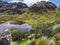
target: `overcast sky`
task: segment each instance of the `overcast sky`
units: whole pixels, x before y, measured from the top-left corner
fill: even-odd
[[[5,0],[3,1],[14,2],[21,2],[25,3],[29,6],[39,1],[50,1],[54,3],[58,6],[60,6],[60,0]]]

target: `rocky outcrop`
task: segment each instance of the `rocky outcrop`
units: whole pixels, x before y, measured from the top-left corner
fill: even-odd
[[[30,7],[30,10],[33,12],[41,12],[45,11],[46,12],[48,10],[54,10],[58,7],[53,3],[52,2],[40,1],[42,2],[38,2],[34,4]]]
[[[16,2],[12,3],[11,3],[0,1],[0,8],[14,8],[12,7],[19,8],[27,8],[28,6],[24,3],[18,2],[17,4]]]
[[[16,3],[18,2],[11,3],[0,1],[0,12],[4,12],[4,11],[11,14],[12,12],[12,14],[15,13],[20,13],[20,14],[25,12],[22,10],[29,7],[24,3],[20,2]]]

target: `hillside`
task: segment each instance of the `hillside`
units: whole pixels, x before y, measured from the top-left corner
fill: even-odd
[[[42,2],[38,2],[34,4],[30,7],[30,10],[33,12],[40,12],[38,13],[48,12],[50,10],[56,10],[57,6],[53,3],[52,2],[40,1]]]
[[[25,43],[27,43],[29,39],[30,40],[28,37],[33,34],[35,34],[35,36],[34,35],[32,39],[34,38],[37,38],[37,39],[41,38],[42,36],[44,36],[44,35],[46,36],[49,37],[48,39],[51,37],[51,39],[55,36],[55,34],[57,34],[58,35],[57,33],[55,33],[54,29],[53,29],[53,26],[57,25],[57,24],[60,24],[60,11],[59,10],[56,10],[56,11],[51,11],[43,14],[37,14],[38,13],[26,12],[24,14],[21,15],[9,15],[9,16],[0,16],[0,23],[3,23],[8,21],[15,21],[15,22],[19,22],[20,23],[22,21],[22,22],[26,22],[34,27],[32,29],[29,35],[27,35],[27,37],[24,38],[25,39],[26,38],[27,39],[28,38],[28,40],[27,41],[25,40],[25,42],[24,41],[20,43],[20,45],[25,44],[26,45]],[[16,37],[16,40],[15,40],[15,38],[13,37],[14,39],[13,40],[15,41],[19,39],[20,37]],[[14,35],[14,36],[20,36],[16,33],[17,35]],[[58,31],[60,29],[56,30],[57,32],[60,32]],[[25,36],[23,33],[21,36],[23,35]],[[15,34],[15,33],[12,33],[12,34]],[[24,39],[21,37],[21,39]],[[40,34],[39,36],[38,34]],[[59,35],[60,36],[60,34]],[[20,34],[20,33],[19,33]],[[41,36],[41,37],[40,37]],[[44,38],[45,38],[45,37]],[[19,40],[20,41],[20,40]],[[32,40],[31,41],[32,41]]]
[[[1,12],[5,13],[3,12],[10,14],[17,14],[15,13],[21,14],[25,12],[26,11],[22,10],[29,7],[24,3],[20,2],[16,3],[17,2],[10,3],[2,1],[0,1],[0,14]]]
[[[0,24],[10,21],[13,21],[10,23],[15,24],[16,24],[20,25],[24,23],[27,23],[32,26],[32,30],[30,32],[26,32],[18,31],[15,29],[11,29],[11,34],[13,42],[14,44],[14,42],[19,44],[20,45],[60,45],[60,8],[56,8],[58,7],[54,4],[55,3],[49,2],[41,1],[43,2],[38,2],[29,7],[29,9],[25,11],[25,12],[21,14],[16,14],[18,13],[14,14],[11,14],[13,15],[9,14],[4,16],[0,16]],[[24,10],[25,10],[25,9],[24,8]]]
[[[38,2],[29,7],[24,3],[18,2],[17,4],[16,2],[14,3],[2,2],[0,2],[0,14],[2,12],[6,14],[12,14],[10,15],[15,14],[22,14],[26,12],[27,11],[38,13],[42,13],[50,11],[53,11],[57,9],[57,7],[54,3],[50,2],[42,1],[40,2]]]

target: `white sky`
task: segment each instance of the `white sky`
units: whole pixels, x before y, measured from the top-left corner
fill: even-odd
[[[27,4],[29,6],[39,1],[50,1],[48,0],[22,0],[24,1],[18,0],[11,0],[11,2],[19,2],[20,1]]]
[[[29,0],[31,1],[27,0],[22,1],[28,5],[31,5],[37,2],[42,1],[50,1],[48,0]]]
[[[11,2],[19,2],[19,0],[11,0]]]

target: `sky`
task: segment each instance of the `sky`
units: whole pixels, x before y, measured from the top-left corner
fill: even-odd
[[[3,1],[12,2],[21,2],[25,3],[29,6],[37,2],[42,1],[50,1],[54,3],[58,6],[60,6],[60,0],[5,0]]]

